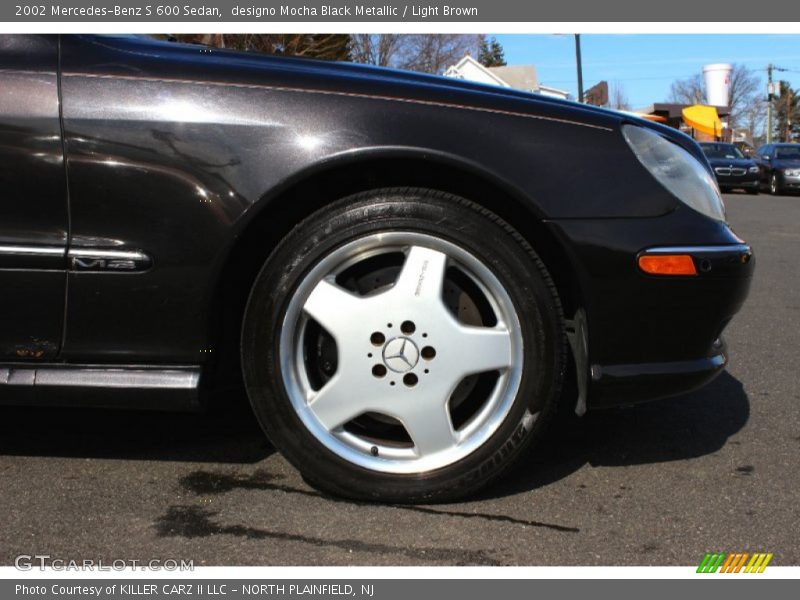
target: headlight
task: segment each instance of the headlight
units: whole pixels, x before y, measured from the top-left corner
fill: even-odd
[[[631,125],[624,125],[621,130],[627,142],[640,162],[666,189],[691,208],[709,217],[721,221],[725,221],[725,209],[715,180],[705,167],[686,150],[648,129]]]
[[[784,175],[791,177],[796,177],[800,176],[800,169],[788,169],[784,171]]]
[[[748,172],[751,173],[758,173],[759,169],[758,166],[754,166],[756,165],[749,167]]]

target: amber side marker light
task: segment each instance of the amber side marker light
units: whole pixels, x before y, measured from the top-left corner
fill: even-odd
[[[638,266],[643,272],[654,275],[677,276],[697,276],[697,271],[693,260],[690,255],[682,254],[654,254],[650,255],[643,255],[638,258]]]

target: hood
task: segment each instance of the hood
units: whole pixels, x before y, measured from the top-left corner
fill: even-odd
[[[755,162],[751,159],[745,158],[710,158],[709,156],[708,161],[714,167],[722,166],[727,167],[729,166],[747,168],[755,166]]]
[[[139,71],[131,72],[126,55],[131,55],[138,64],[151,63],[146,69],[181,79],[229,82],[238,84],[304,88],[322,91],[335,91],[378,98],[385,97],[400,98],[429,103],[483,107],[502,112],[535,114],[557,119],[569,120],[619,131],[622,124],[629,123],[656,131],[661,135],[686,149],[702,163],[708,166],[701,149],[689,136],[673,128],[616,111],[509,88],[470,82],[453,78],[361,64],[276,56],[250,52],[240,52],[158,40],[144,36],[112,36],[82,35],[82,40],[98,47],[98,53],[106,63],[126,76],[137,75]]]
[[[325,90],[332,89],[467,105],[472,104],[484,106],[499,102],[516,104],[513,110],[547,113],[551,112],[581,121],[609,126],[615,120],[617,125],[624,116],[614,111],[515,89],[471,82],[454,78],[362,64],[269,55],[253,52],[242,52],[160,40],[140,35],[113,36],[83,35],[84,40],[122,54],[133,54],[140,59],[144,56],[157,60],[170,60],[186,78],[230,81],[243,83],[282,84]]]
[[[792,158],[788,159],[774,159],[770,164],[775,168],[783,169],[800,168],[800,158]]]

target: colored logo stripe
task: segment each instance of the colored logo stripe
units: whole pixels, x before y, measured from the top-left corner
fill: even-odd
[[[748,565],[745,569],[744,573],[762,573],[774,554],[758,553],[760,554],[754,554],[753,557]]]
[[[715,573],[727,555],[724,553],[706,553],[706,554],[697,570],[698,573]]]
[[[773,553],[744,553],[706,553],[696,571],[699,573],[736,573],[742,572],[747,573],[763,573],[767,566],[773,558]]]

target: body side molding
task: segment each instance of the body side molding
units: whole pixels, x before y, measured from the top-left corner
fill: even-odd
[[[200,406],[199,395],[201,370],[199,366],[181,366],[159,367],[147,365],[130,365],[110,366],[8,363],[0,365],[0,404],[21,405],[78,406],[186,411],[197,410]]]

